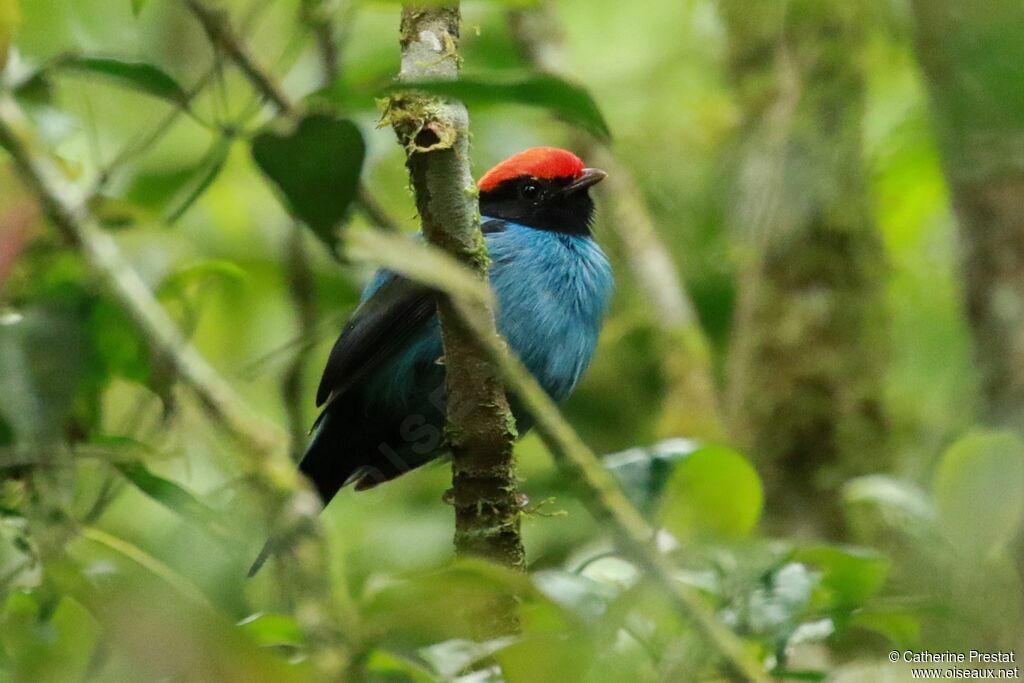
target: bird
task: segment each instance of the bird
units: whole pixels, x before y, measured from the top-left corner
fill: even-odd
[[[588,167],[573,152],[553,147],[533,147],[509,157],[485,173],[478,182],[481,228],[490,258],[489,281],[495,296],[495,326],[552,400],[560,404],[572,394],[593,357],[614,284],[610,262],[592,235],[596,206],[588,190],[607,176],[604,171]],[[446,414],[444,353],[436,305],[438,292],[383,268],[367,283],[358,306],[331,349],[315,399],[322,411],[313,426],[311,439],[299,465],[326,507],[341,488],[352,483],[357,491],[373,488],[439,457],[447,451],[444,435]],[[531,416],[508,396],[519,436],[531,427]],[[273,540],[266,545],[248,574],[253,576],[273,550]]]

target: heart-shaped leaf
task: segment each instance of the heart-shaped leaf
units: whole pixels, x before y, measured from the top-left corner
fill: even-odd
[[[316,235],[333,251],[337,243],[336,227],[342,222],[357,193],[365,150],[363,138],[356,125],[347,119],[318,114],[305,116],[292,131],[282,133],[272,130],[257,135],[252,142],[252,154],[257,164],[282,194],[292,213],[311,227]]]

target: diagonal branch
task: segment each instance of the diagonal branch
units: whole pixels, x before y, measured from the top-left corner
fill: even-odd
[[[489,293],[465,284],[471,275],[459,264],[445,254],[429,253],[419,258],[409,258],[408,249],[398,238],[356,229],[346,235],[346,254],[387,268],[445,292],[450,309],[500,373],[500,378],[535,420],[535,428],[567,480],[575,483],[580,489],[581,499],[593,516],[611,529],[620,547],[639,563],[653,579],[659,583],[679,614],[690,622],[744,680],[765,682],[769,680],[759,662],[748,653],[742,641],[723,624],[695,590],[677,580],[672,566],[654,547],[655,531],[625,496],[614,479],[561,414],[558,408],[518,358],[509,353],[507,345],[494,331],[493,323],[480,303]]]
[[[196,17],[208,35],[215,48],[223,52],[236,66],[249,82],[251,86],[267,100],[279,114],[289,116],[297,114],[298,108],[270,74],[259,65],[248,46],[232,27],[225,11],[211,7],[201,0],[182,0],[191,13]],[[396,230],[398,225],[384,210],[381,205],[364,185],[360,184],[355,203],[367,220],[384,230]]]
[[[169,359],[178,375],[217,419],[223,422],[235,438],[260,456],[265,457],[283,446],[281,435],[266,426],[266,421],[255,414],[224,380],[215,372],[187,341],[136,272],[121,254],[113,238],[100,228],[86,208],[86,201],[77,188],[65,180],[62,173],[48,157],[33,152],[23,140],[30,135],[29,125],[16,103],[7,96],[0,100],[0,143],[11,155],[23,180],[39,199],[46,214],[68,242],[77,248],[140,328],[155,351]]]
[[[45,214],[69,244],[75,248],[138,327],[155,354],[167,359],[180,379],[206,407],[215,425],[227,431],[243,448],[252,465],[252,482],[267,504],[270,523],[291,537],[303,561],[286,563],[286,582],[297,587],[299,603],[295,609],[313,644],[323,653],[321,669],[327,676],[338,676],[345,660],[328,652],[340,650],[337,625],[317,520],[319,506],[312,493],[302,488],[298,475],[283,454],[286,446],[282,435],[247,405],[185,338],[135,270],[123,256],[115,240],[103,230],[88,209],[85,195],[69,181],[48,155],[35,151],[34,132],[15,101],[8,96],[0,96],[0,144],[10,155],[20,177],[37,199]]]

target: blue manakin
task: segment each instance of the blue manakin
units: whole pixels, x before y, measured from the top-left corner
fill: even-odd
[[[541,146],[523,151],[498,164],[479,180],[481,224],[491,261],[489,277],[497,301],[496,327],[548,394],[559,403],[569,397],[592,358],[613,285],[609,263],[591,233],[595,207],[588,190],[607,176],[603,171],[586,167],[578,157],[565,150]],[[299,468],[313,483],[325,505],[349,482],[364,491],[440,456],[447,450],[443,434],[446,410],[442,341],[433,291],[388,271],[379,271],[363,292],[361,303],[332,348],[317,394],[317,406],[324,406]],[[520,435],[529,430],[531,419],[510,395],[510,402]],[[272,549],[269,542],[249,572],[254,575]]]

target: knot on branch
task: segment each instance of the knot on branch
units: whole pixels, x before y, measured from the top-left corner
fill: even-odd
[[[383,111],[378,127],[391,126],[408,154],[424,153],[452,149],[458,137],[458,129],[456,123],[446,110],[445,105],[436,98],[413,92],[406,92],[393,95],[383,102]]]

